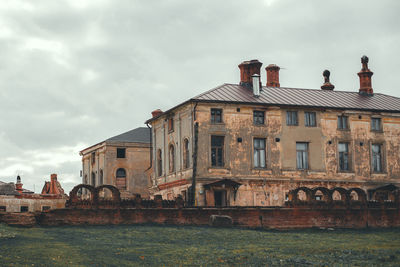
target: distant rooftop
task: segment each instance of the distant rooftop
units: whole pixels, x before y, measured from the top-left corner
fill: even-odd
[[[134,129],[116,136],[110,138],[105,140],[105,142],[109,143],[118,142],[125,142],[146,143],[150,143],[150,129],[146,127],[140,127],[135,129]]]

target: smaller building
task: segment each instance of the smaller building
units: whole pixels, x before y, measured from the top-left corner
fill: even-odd
[[[144,197],[149,197],[148,189],[150,185],[150,180],[149,176],[151,171],[150,160],[150,130],[145,127],[140,127],[124,133],[110,138],[80,151],[82,158],[82,183],[94,186],[95,187],[106,184],[115,186],[120,190],[122,198],[128,198],[132,197],[136,194],[140,194]],[[84,190],[84,194],[89,193]]]
[[[57,179],[57,174],[51,174],[51,181],[46,181],[41,194],[36,194],[29,190],[23,189],[20,176],[17,176],[17,184],[0,182],[0,212],[27,212],[46,211],[54,209],[64,208],[66,201],[68,198]]]

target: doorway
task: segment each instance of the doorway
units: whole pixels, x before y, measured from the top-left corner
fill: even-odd
[[[214,191],[214,198],[215,206],[217,207],[226,206],[227,201],[226,200],[226,190],[216,190],[218,191]]]

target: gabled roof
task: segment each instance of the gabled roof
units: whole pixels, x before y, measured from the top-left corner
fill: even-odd
[[[110,138],[105,140],[105,142],[109,143],[118,142],[125,142],[146,143],[150,143],[150,129],[146,127],[140,127],[135,129],[134,129],[116,136]]]
[[[279,87],[262,87],[259,98],[254,96],[251,88],[235,84],[224,84],[190,99],[194,101],[243,103],[250,104],[260,104],[284,106],[319,107],[323,108],[344,109],[375,111],[400,112],[400,98],[378,93],[371,96],[361,95],[357,92],[331,90],[311,89],[306,89]]]

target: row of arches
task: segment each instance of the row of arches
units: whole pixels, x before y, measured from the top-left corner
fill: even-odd
[[[288,200],[295,203],[298,202],[307,202],[322,201],[326,202],[339,201],[347,202],[354,201],[358,201],[364,203],[368,200],[365,191],[359,188],[353,188],[347,189],[339,187],[334,188],[330,189],[323,187],[317,187],[312,189],[305,187],[300,187],[289,192]]]
[[[172,173],[176,171],[176,153],[175,146],[172,142],[168,147],[168,173]],[[183,161],[183,168],[186,169],[190,167],[190,158],[189,145],[189,141],[186,137],[183,141],[183,147],[182,151]],[[157,172],[158,176],[162,176],[164,172],[163,167],[163,154],[162,149],[158,149],[156,153],[157,168]]]
[[[69,197],[69,205],[74,206],[83,202],[87,202],[88,204],[92,204],[96,205],[105,200],[110,204],[119,205],[121,201],[120,192],[115,186],[109,185],[102,185],[95,187],[91,185],[83,184],[79,184],[73,188],[70,192]],[[83,194],[83,190],[86,190],[86,194]],[[82,196],[86,196],[83,198]]]
[[[87,174],[85,175],[84,180],[84,184],[94,186],[92,187],[101,186],[104,184],[104,178],[103,171],[101,168],[99,172],[99,177],[98,181],[97,181],[95,172],[91,172],[91,176],[89,181]],[[127,171],[123,168],[118,168],[116,171],[115,175],[116,179],[116,186],[120,189],[126,189],[127,185],[126,181],[127,175]]]

